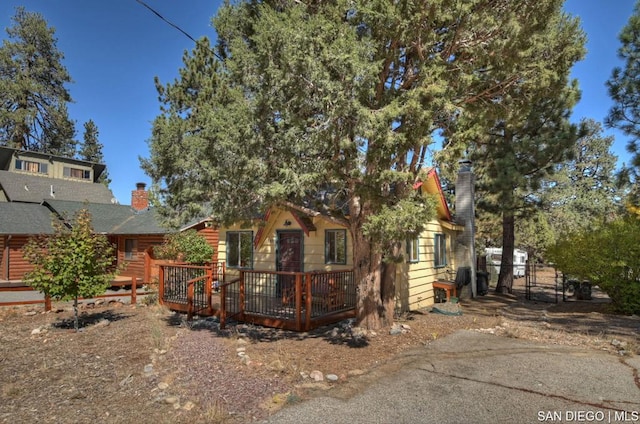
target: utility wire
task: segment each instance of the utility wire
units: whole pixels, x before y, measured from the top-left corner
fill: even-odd
[[[189,34],[181,28],[175,24],[174,24],[165,18],[158,12],[150,6],[141,0],[136,0],[136,2],[140,4],[146,8],[153,13],[162,20],[171,26],[179,31],[195,43],[197,43],[195,39]],[[210,49],[213,54],[217,59],[222,61],[222,58],[212,49]]]
[[[137,2],[146,8],[153,13],[162,20],[179,31],[195,43],[196,43],[196,40],[190,35],[188,33],[178,26],[174,24],[165,18],[158,12],[141,0],[136,0]]]

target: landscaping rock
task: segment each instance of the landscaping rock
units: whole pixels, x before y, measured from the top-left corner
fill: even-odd
[[[314,370],[309,374],[310,378],[317,382],[320,382],[324,380],[324,377],[322,372],[317,370]]]

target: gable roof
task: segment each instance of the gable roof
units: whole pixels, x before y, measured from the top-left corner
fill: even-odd
[[[156,212],[152,209],[137,212],[127,205],[109,204],[91,203],[56,200],[47,200],[43,204],[60,216],[67,218],[72,218],[75,213],[84,208],[88,210],[92,217],[92,224],[96,233],[115,235],[163,234],[170,232],[159,224],[160,220]]]
[[[52,216],[51,211],[47,208],[40,204],[28,203],[16,203],[0,202],[0,215],[3,219],[0,219],[0,235],[23,235],[46,234],[53,234],[53,229],[51,224]]]
[[[435,195],[437,200],[436,210],[438,218],[445,221],[452,221],[452,215],[446,201],[440,180],[437,174],[436,169],[432,167],[426,170],[422,176],[417,178],[413,185],[414,190],[420,189],[424,193]]]
[[[13,172],[0,170],[0,187],[4,192],[10,202],[21,202],[40,203],[44,200],[59,200],[83,202],[111,204],[114,198],[113,194],[109,188],[100,183],[94,183],[61,179]]]

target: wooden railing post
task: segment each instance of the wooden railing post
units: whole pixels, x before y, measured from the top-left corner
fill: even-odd
[[[46,312],[48,312],[52,310],[52,306],[51,299],[50,295],[46,294],[45,293],[44,307]]]
[[[137,303],[137,279],[134,275],[130,278],[132,279],[131,290],[131,304],[134,305]]]
[[[305,273],[305,283],[304,287],[305,293],[305,325],[304,330],[308,332],[311,328],[311,318],[312,296],[311,290],[312,280],[312,273]]]
[[[164,293],[164,265],[159,265],[158,268],[158,298],[159,304],[163,305]]]
[[[296,327],[297,331],[302,331],[302,279],[303,273],[296,273],[295,278],[295,311]]]
[[[187,321],[191,321],[193,317],[194,307],[194,297],[195,293],[194,286],[195,286],[194,281],[188,281],[187,294]]]

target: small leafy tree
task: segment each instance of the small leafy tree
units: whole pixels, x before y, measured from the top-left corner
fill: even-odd
[[[154,254],[159,259],[168,259],[175,260],[180,259],[193,264],[201,264],[210,262],[214,253],[214,249],[207,241],[203,235],[192,229],[180,232],[173,233],[166,236],[163,244],[154,248]]]
[[[640,243],[640,219],[633,217],[626,217],[604,224],[600,228],[583,230],[563,238],[559,241],[547,253],[548,258],[555,263],[562,272],[599,286],[611,299],[616,310],[623,313],[632,314],[640,314]]]
[[[34,269],[26,275],[27,284],[57,300],[74,300],[74,328],[78,332],[78,297],[94,297],[105,292],[117,270],[112,266],[115,262],[115,249],[104,235],[95,234],[91,222],[91,216],[86,208],[78,211],[70,223],[57,219],[53,219],[54,234],[37,236],[30,238],[25,248],[25,258],[34,265]]]

